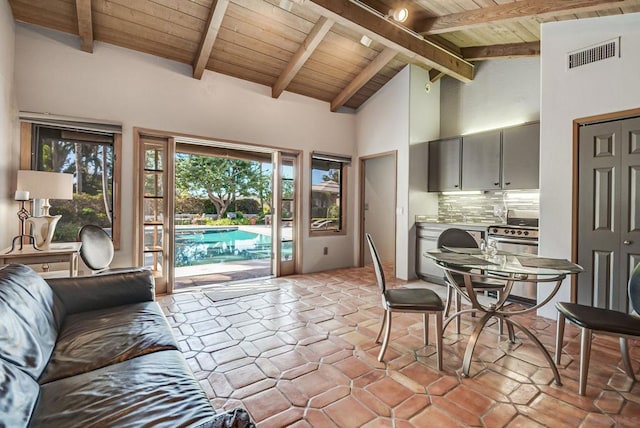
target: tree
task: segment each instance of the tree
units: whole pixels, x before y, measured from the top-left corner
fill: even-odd
[[[224,216],[228,208],[238,196],[258,196],[258,190],[260,186],[260,164],[256,162],[187,154],[177,154],[176,159],[176,186],[177,190],[191,196],[200,197],[206,196],[215,205],[219,219]]]

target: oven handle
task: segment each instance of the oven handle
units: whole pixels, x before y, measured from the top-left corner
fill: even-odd
[[[500,243],[519,244],[533,246],[538,246],[538,242],[537,240],[525,239],[520,239],[508,237],[501,237],[489,235],[487,239],[492,240]]]

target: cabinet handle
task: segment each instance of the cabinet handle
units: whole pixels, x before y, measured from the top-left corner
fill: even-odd
[[[500,183],[498,182],[494,182],[495,187],[496,186],[499,186]]]
[[[459,186],[457,183],[455,186],[454,184],[454,188],[458,188]]]
[[[505,185],[509,185],[512,183],[510,182],[505,182]]]
[[[628,245],[632,244],[632,241],[628,240],[627,240],[623,241],[623,243],[624,245]]]

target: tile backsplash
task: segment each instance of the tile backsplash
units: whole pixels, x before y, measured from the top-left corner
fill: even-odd
[[[450,195],[438,194],[438,220],[442,222],[483,223],[503,223],[506,217],[507,209],[518,209],[539,211],[539,191],[490,191],[480,194],[470,194]]]

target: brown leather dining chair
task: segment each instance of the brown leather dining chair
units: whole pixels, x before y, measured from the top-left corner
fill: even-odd
[[[560,364],[563,341],[565,322],[567,320],[581,329],[580,361],[579,374],[579,395],[585,395],[586,390],[592,339],[593,333],[615,336],[619,338],[622,360],[625,372],[632,380],[636,380],[630,359],[627,338],[640,339],[640,283],[640,262],[634,269],[628,283],[628,293],[631,305],[636,314],[629,314],[613,310],[583,305],[575,303],[561,302],[556,303],[558,314],[555,357],[556,364]]]
[[[385,333],[378,359],[381,363],[389,343],[393,312],[416,313],[422,313],[424,325],[424,344],[428,346],[429,320],[429,315],[435,315],[437,369],[442,371],[442,349],[443,345],[442,334],[444,304],[438,295],[433,290],[422,288],[396,288],[390,289],[386,287],[386,281],[379,256],[371,235],[367,233],[366,237],[373,261],[377,282],[380,289],[384,314],[380,329],[376,338],[378,344],[384,329]]]

